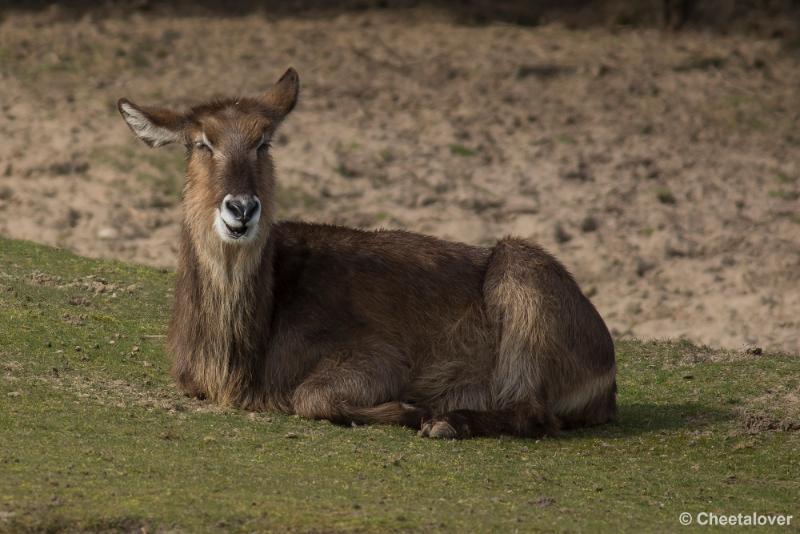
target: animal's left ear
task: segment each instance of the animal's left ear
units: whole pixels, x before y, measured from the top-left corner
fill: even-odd
[[[184,115],[171,110],[160,108],[147,108],[139,106],[124,98],[118,101],[118,110],[130,128],[139,138],[152,147],[157,147],[181,140],[183,136]]]
[[[264,93],[262,98],[265,103],[279,115],[279,120],[284,118],[294,107],[297,101],[299,90],[299,77],[296,71],[290,67],[274,85]]]

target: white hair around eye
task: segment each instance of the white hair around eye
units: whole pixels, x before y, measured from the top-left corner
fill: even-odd
[[[261,138],[257,146],[256,147],[256,151],[260,151],[262,149],[268,148],[271,146],[270,143],[271,139],[269,135],[265,132],[266,133],[263,133]]]
[[[214,149],[213,145],[210,142],[205,133],[206,132],[202,132],[202,143],[208,148],[213,151]]]

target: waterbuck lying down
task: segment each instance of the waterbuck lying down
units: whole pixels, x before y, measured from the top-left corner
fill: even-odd
[[[601,317],[563,266],[540,247],[520,239],[507,238],[488,249],[400,231],[369,231],[326,225],[273,221],[274,175],[269,142],[279,124],[295,106],[299,87],[298,74],[291,68],[261,97],[218,100],[182,112],[138,106],[125,99],[119,101],[119,111],[137,136],[153,147],[179,141],[188,148],[188,170],[182,199],[183,219],[174,308],[168,338],[175,380],[184,393],[251,410],[272,410],[347,424],[394,423],[419,429],[422,436],[447,438],[506,433],[522,436],[536,436],[612,420],[616,413],[615,357],[612,340]]]

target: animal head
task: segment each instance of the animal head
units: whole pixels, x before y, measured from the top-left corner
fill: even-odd
[[[265,232],[258,229],[265,224],[264,212],[271,204],[274,185],[272,160],[269,152],[270,141],[278,126],[294,107],[298,97],[299,79],[295,70],[291,68],[268,90],[257,98],[234,98],[219,100],[197,106],[184,113],[162,108],[139,106],[124,98],[119,100],[118,109],[132,131],[149,146],[158,147],[173,143],[184,143],[188,156],[187,180],[184,188],[183,203],[184,215],[191,231],[197,238],[210,233],[229,245],[241,245],[252,242]]]

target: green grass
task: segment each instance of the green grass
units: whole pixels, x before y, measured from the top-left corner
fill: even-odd
[[[800,196],[800,192],[795,191],[783,190],[771,190],[767,192],[769,197],[785,200],[792,201],[797,200]]]
[[[800,358],[790,355],[719,352],[685,343],[618,342],[620,423],[563,434],[560,438],[535,441],[508,438],[455,441],[428,441],[405,429],[386,426],[347,428],[275,414],[250,414],[180,397],[170,384],[163,344],[173,274],[169,272],[115,262],[89,260],[35,244],[0,240],[0,531],[118,530],[239,531],[571,531],[645,532],[679,530],[679,512],[800,514],[800,438],[796,400],[800,377]]]
[[[562,144],[569,145],[573,145],[577,144],[577,140],[573,137],[568,134],[561,134],[556,137],[556,141]]]
[[[671,205],[676,204],[677,200],[673,192],[669,189],[665,187],[661,187],[656,189],[656,196],[659,201],[663,204],[667,204]]]
[[[472,157],[478,153],[474,150],[461,144],[455,143],[449,145],[450,150],[450,154],[462,157]]]

